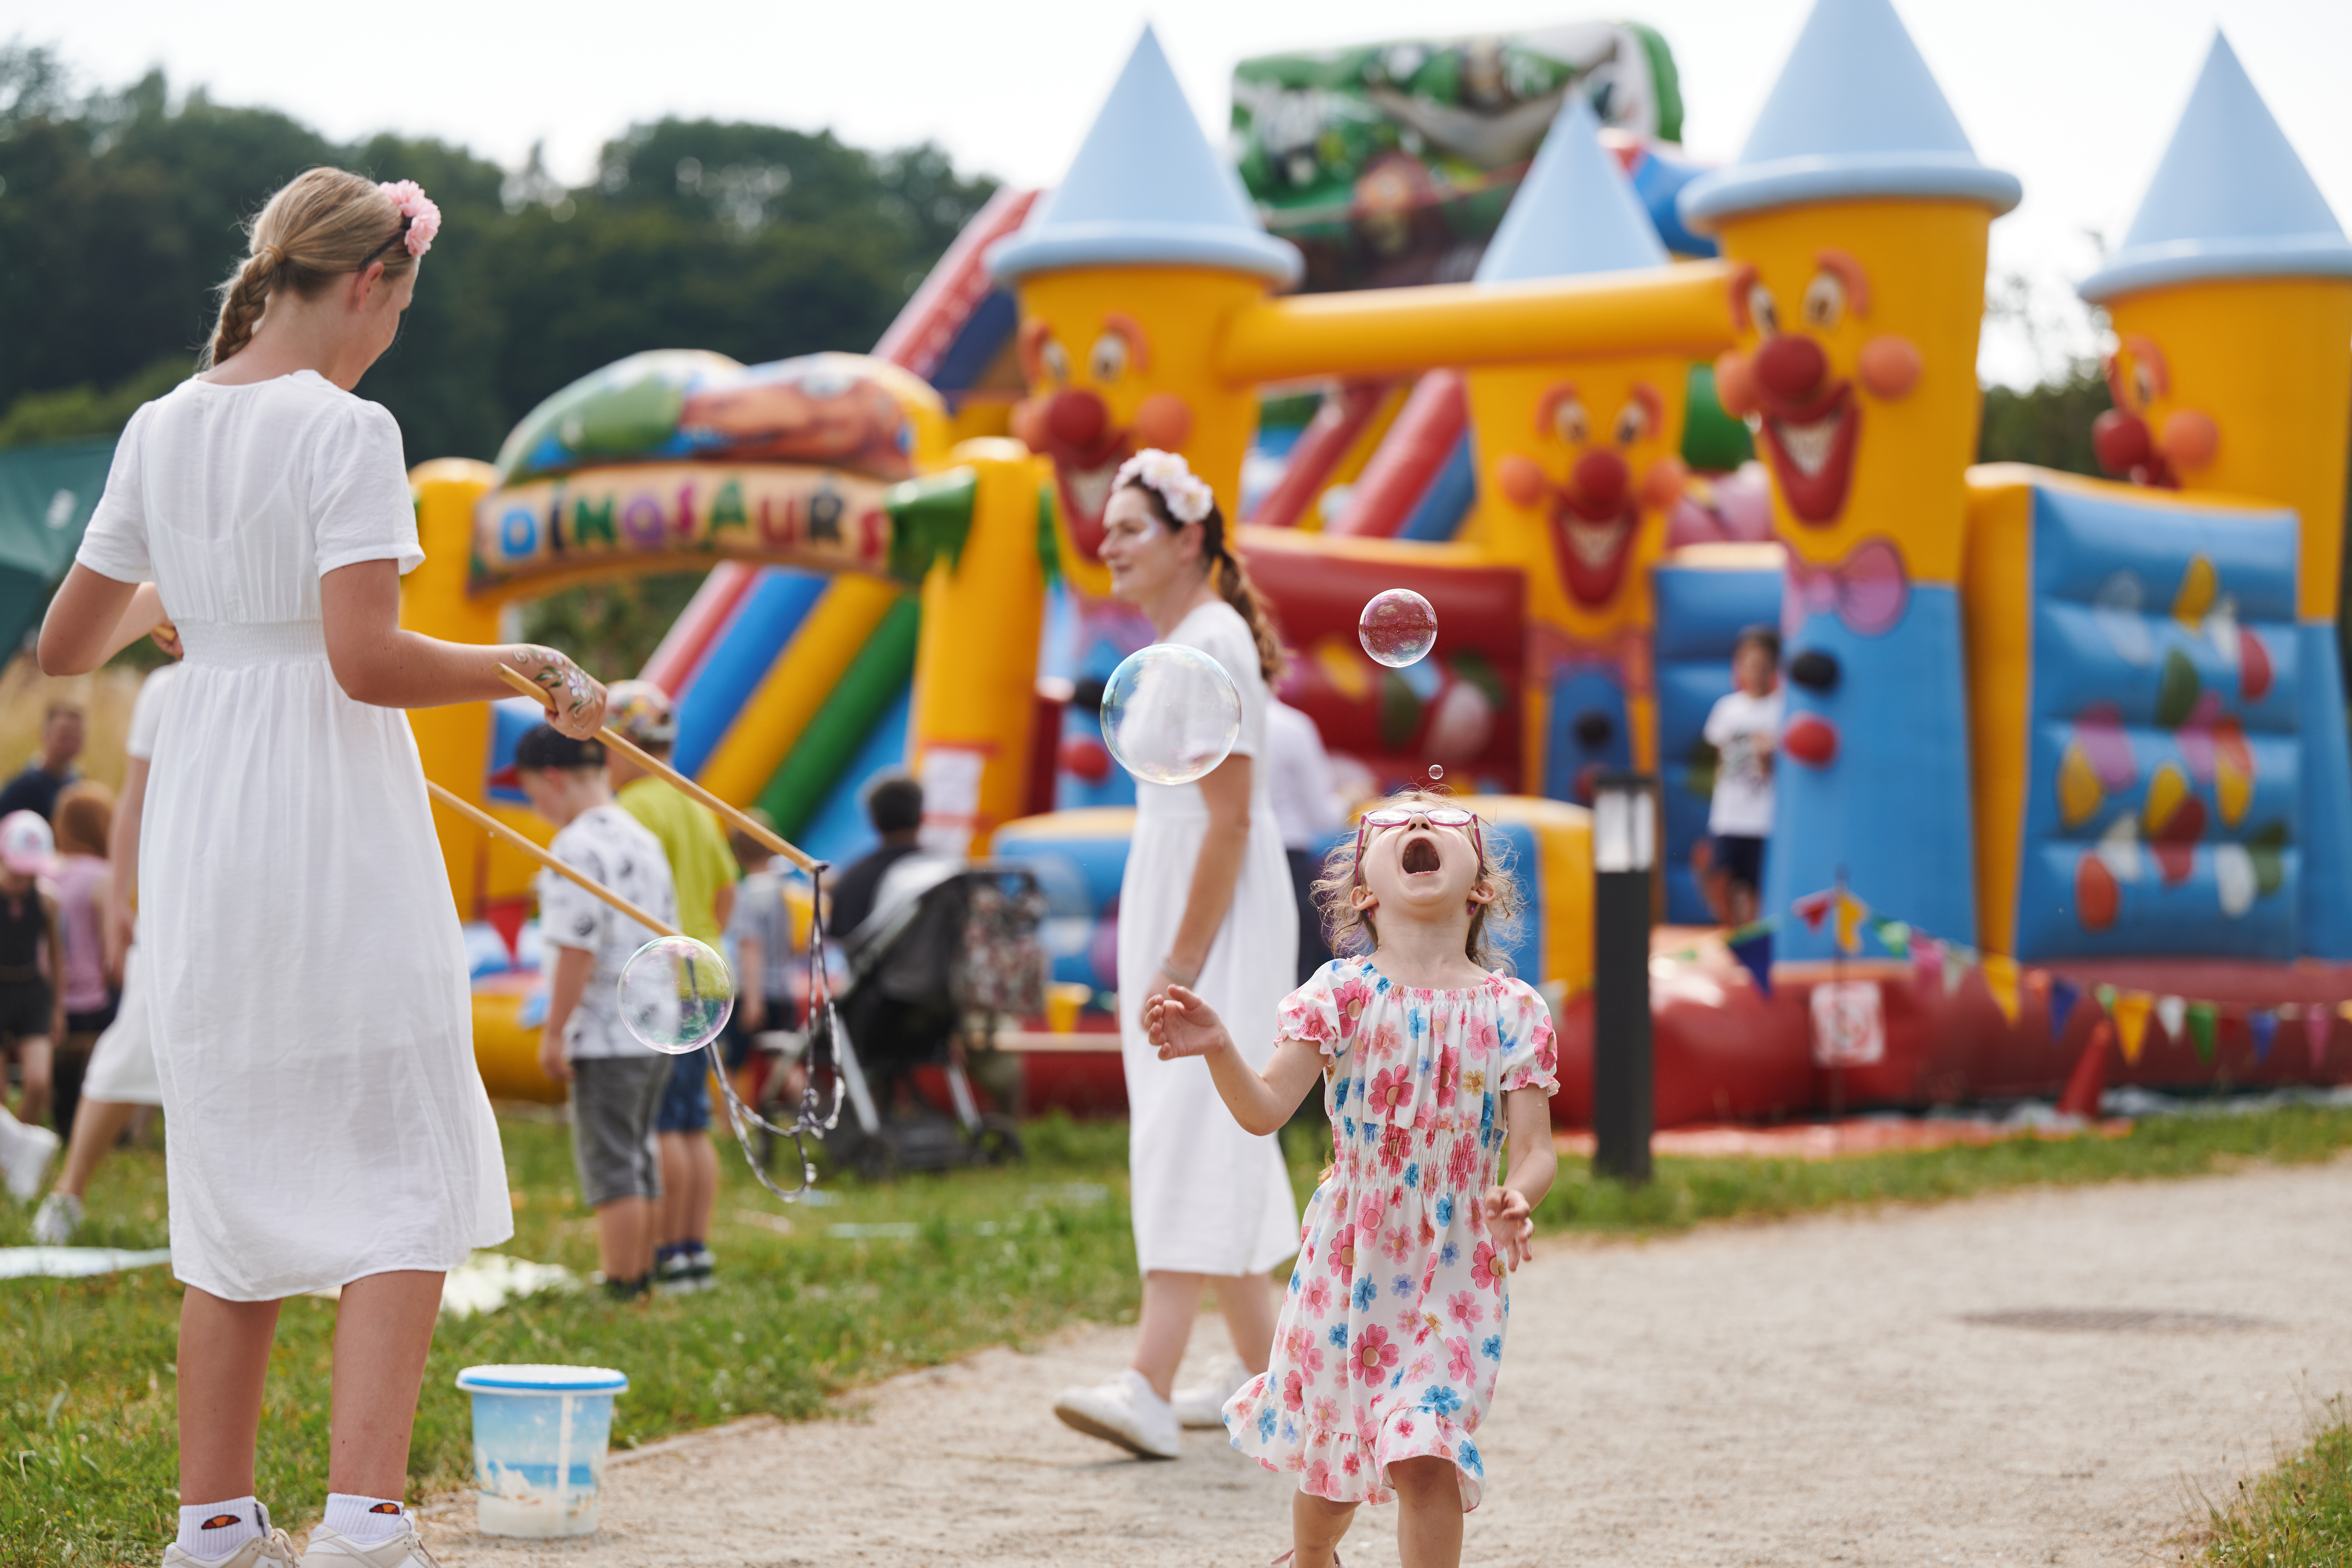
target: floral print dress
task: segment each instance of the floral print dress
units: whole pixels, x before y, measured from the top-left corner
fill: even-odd
[[[1439,1456],[1454,1463],[1465,1511],[1478,1506],[1486,1472],[1473,1436],[1492,1401],[1508,1312],[1507,1258],[1486,1231],[1481,1197],[1498,1179],[1505,1132],[1501,1097],[1516,1089],[1557,1089],[1554,1032],[1545,1003],[1526,983],[1496,974],[1476,987],[1434,991],[1397,986],[1362,958],[1330,962],[1281,1005],[1280,1037],[1317,1044],[1328,1058],[1327,1104],[1333,1131],[1334,1163],[1309,1204],[1268,1371],[1244,1384],[1223,1412],[1233,1445],[1271,1470],[1300,1474],[1302,1490],[1337,1502],[1391,1501],[1387,1468],[1400,1459]]]

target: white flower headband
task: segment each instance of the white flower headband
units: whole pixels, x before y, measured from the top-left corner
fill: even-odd
[[[1158,493],[1170,513],[1181,525],[1199,522],[1205,519],[1215,504],[1212,487],[1193,474],[1183,456],[1157,448],[1145,448],[1128,459],[1117,472],[1113,489],[1122,488],[1132,479]]]

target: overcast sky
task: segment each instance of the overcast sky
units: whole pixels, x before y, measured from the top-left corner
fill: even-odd
[[[382,129],[454,139],[512,167],[541,141],[558,176],[584,180],[600,142],[635,122],[670,114],[757,120],[834,132],[850,142],[882,148],[928,139],[950,148],[961,165],[1029,184],[1057,179],[1146,18],[1153,19],[1203,121],[1222,137],[1233,63],[1265,51],[1622,16],[1650,23],[1667,37],[1680,68],[1690,152],[1714,161],[1736,154],[1811,0],[1644,0],[1590,8],[1572,0],[1188,0],[1156,9],[1120,0],[704,0],[667,7],[585,0],[562,6],[489,0],[406,0],[393,5],[288,6],[283,0],[0,0],[0,37],[56,46],[87,85],[116,85],[160,64],[178,89],[203,83],[219,101],[276,105],[340,139]],[[2091,269],[2089,230],[2121,237],[2221,20],[2253,79],[2340,216],[2352,213],[2352,4],[2336,0],[1896,0],[1981,157],[2023,179],[2025,203],[1993,228],[1993,266],[2033,280],[2043,364],[2086,341],[2067,282]],[[2004,380],[2031,379],[2038,361],[2022,331],[1989,331],[1983,371]]]

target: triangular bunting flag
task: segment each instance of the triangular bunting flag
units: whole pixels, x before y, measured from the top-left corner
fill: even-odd
[[[1836,921],[1835,940],[1838,950],[1847,955],[1858,954],[1862,950],[1862,926],[1871,911],[1865,903],[1841,889],[1836,895]]]
[[[2352,1021],[2352,999],[2336,1003],[2336,1012],[2338,1016]]]
[[[2121,1050],[2126,1065],[2137,1065],[2145,1041],[2145,1033],[2154,999],[2150,994],[2139,991],[2126,991],[2118,994],[2111,1010],[2116,1027]]]
[[[2002,954],[1984,954],[1981,961],[1981,966],[1989,990],[2008,1022],[2013,1025],[2018,1017],[2020,1007],[2018,966],[2013,959]]]
[[[2315,1071],[2324,1067],[2334,1015],[2333,1005],[2324,1003],[2309,1004],[2305,1009],[2304,1019],[2310,1065]]]
[[[2049,1017],[2050,1035],[2053,1043],[2063,1038],[2067,1022],[2081,996],[2080,988],[2062,976],[2052,975],[2050,980]]]
[[[2217,1010],[2213,1004],[2200,1001],[2189,1003],[2186,1010],[2187,1026],[2192,1045],[2201,1064],[2211,1065],[2217,1058]]]
[[[1877,922],[1876,934],[1883,946],[1895,957],[1901,958],[1908,955],[1911,935],[1907,923],[1892,920]]]
[[[2247,1022],[2254,1057],[2258,1065],[2265,1062],[2273,1044],[2277,1023],[2276,1014],[2273,1009],[2257,1007],[2250,1010]]]
[[[1966,950],[1947,942],[1942,949],[1942,984],[1944,993],[1948,997],[1956,993],[1965,976],[1969,962]]]
[[[2187,1005],[2183,997],[2167,994],[2159,997],[2155,1005],[2155,1012],[2168,1037],[2176,1044],[2179,1041],[2184,1025]]]
[[[1934,937],[1915,933],[1910,940],[1910,953],[1914,973],[1914,992],[1923,996],[1940,977],[1942,966],[1942,944]]]
[[[2112,1015],[2116,1005],[2118,993],[2112,984],[2102,983],[2094,986],[2094,996],[2104,1012]]]
[[[1837,889],[1832,889],[1804,896],[1793,901],[1791,909],[1803,921],[1809,931],[1819,931],[1838,896]]]
[[[1751,975],[1759,992],[1769,999],[1772,994],[1770,973],[1773,960],[1774,938],[1769,926],[1750,926],[1742,930],[1751,934],[1733,933],[1727,944],[1733,955]]]

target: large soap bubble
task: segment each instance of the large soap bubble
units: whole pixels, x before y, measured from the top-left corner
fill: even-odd
[[[1360,639],[1367,654],[1379,663],[1391,668],[1402,668],[1417,662],[1431,651],[1438,631],[1437,618],[1432,603],[1416,592],[1400,588],[1381,592],[1366,604],[1359,622]]]
[[[716,949],[688,936],[665,936],[646,943],[625,963],[617,987],[623,1022],[635,1037],[656,1051],[682,1056],[701,1048],[722,1031],[735,1001],[735,984],[730,968]]]
[[[1240,696],[1229,673],[1211,656],[1187,646],[1163,643],[1148,646],[1121,661],[1106,686],[1099,713],[1105,744],[1120,764],[1140,780],[1161,784],[1179,784],[1197,781],[1223,763],[1238,738],[1241,715]]]

